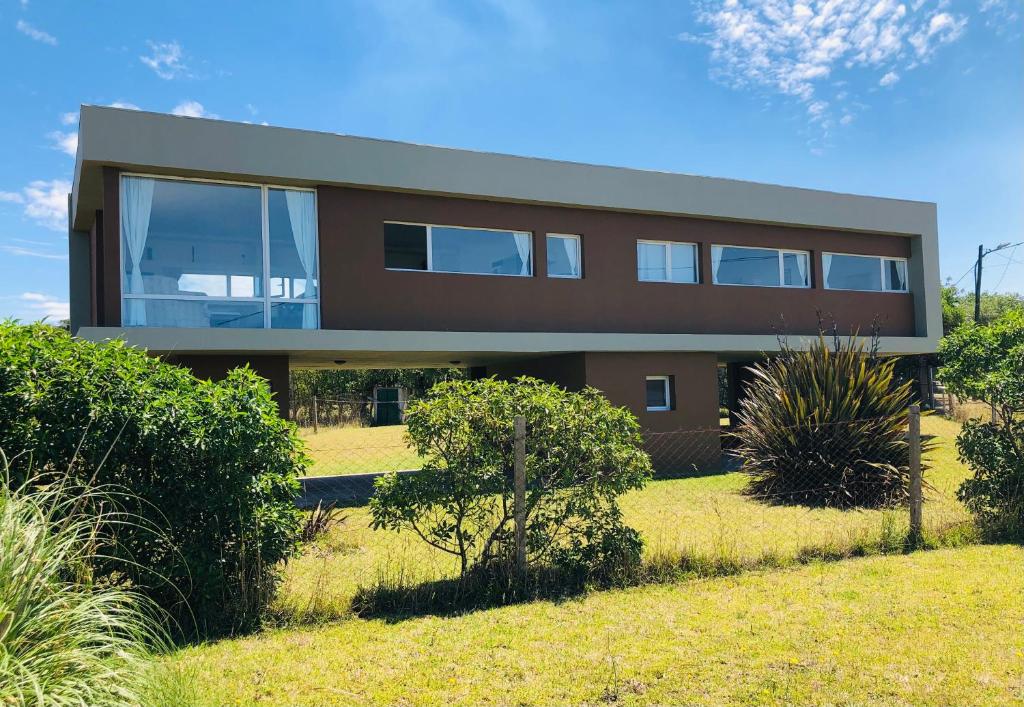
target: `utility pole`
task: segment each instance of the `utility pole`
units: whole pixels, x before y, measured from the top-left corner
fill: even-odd
[[[975,288],[974,319],[975,323],[980,323],[980,302],[982,279],[983,260],[987,255],[1012,247],[1024,245],[1024,241],[1013,244],[1004,242],[991,249],[985,250],[984,246],[980,244],[978,248],[978,257],[975,266]]]

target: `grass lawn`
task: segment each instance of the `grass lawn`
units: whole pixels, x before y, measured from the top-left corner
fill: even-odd
[[[347,521],[289,564],[275,609],[290,628],[182,651],[181,662],[209,679],[208,703],[326,704],[371,702],[436,703],[596,702],[614,698],[627,702],[850,703],[1008,703],[1021,688],[1024,641],[1021,635],[1024,551],[1013,547],[975,547],[820,564],[591,594],[560,602],[541,601],[445,618],[369,619],[354,617],[349,604],[359,587],[410,585],[458,575],[456,561],[406,534],[369,530],[366,508],[347,509]],[[666,567],[692,556],[752,565],[763,559],[779,564],[862,548],[870,552],[889,536],[901,538],[907,523],[905,511],[842,511],[762,504],[742,495],[743,475],[733,473],[654,482],[622,499],[626,521],[644,534],[649,565]],[[967,471],[957,460],[953,439],[960,425],[937,417],[925,417],[921,431],[935,438],[924,517],[928,528],[944,528],[965,522],[966,514],[953,495]]]
[[[933,705],[966,704],[1010,705],[1024,703],[1024,572],[1024,549],[1012,546],[982,546],[806,565],[794,569],[749,573],[735,577],[599,592],[563,602],[537,602],[446,617],[431,616],[394,621],[351,618],[331,624],[269,631],[255,636],[182,651],[178,661],[203,678],[204,704],[548,704],[552,703],[835,704]]]
[[[307,444],[307,450],[314,461],[307,471],[307,476],[324,476],[418,469],[421,463],[417,454],[407,446],[404,437],[406,429],[405,425],[376,427],[325,427],[314,433],[311,428],[301,428],[300,435]]]

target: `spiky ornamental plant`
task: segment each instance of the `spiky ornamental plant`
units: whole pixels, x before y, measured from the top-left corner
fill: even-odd
[[[751,377],[738,413],[739,425],[733,434],[739,443],[736,450],[749,477],[748,492],[769,501],[847,508],[889,506],[907,500],[909,484],[909,446],[906,438],[908,407],[911,401],[911,382],[899,384],[894,380],[895,358],[881,359],[877,354],[878,333],[872,334],[870,347],[853,335],[844,339],[833,331],[828,339],[822,330],[805,351],[793,348],[781,339],[781,354],[750,367]]]

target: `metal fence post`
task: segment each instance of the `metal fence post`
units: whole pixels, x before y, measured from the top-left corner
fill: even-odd
[[[514,421],[514,511],[515,533],[515,554],[516,570],[520,577],[524,577],[526,572],[526,478],[525,459],[526,421],[524,416],[515,416]]]
[[[920,405],[914,404],[909,407],[908,418],[909,470],[910,538],[915,542],[919,541],[922,536],[922,507],[923,503],[921,457],[920,414]]]
[[[313,423],[314,433],[318,433],[318,411],[317,398],[314,394],[312,401]]]

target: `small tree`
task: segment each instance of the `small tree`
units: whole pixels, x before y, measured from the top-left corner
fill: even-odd
[[[989,325],[967,324],[944,339],[939,349],[943,365],[939,374],[945,386],[957,396],[981,400],[995,407],[997,413],[995,422],[967,421],[957,439],[957,447],[961,457],[974,470],[974,476],[963,483],[958,494],[989,533],[1024,538],[1024,311],[1010,311]]]
[[[509,561],[513,554],[513,431],[515,415],[523,415],[527,420],[526,461],[526,541],[529,560],[589,572],[610,571],[638,561],[642,544],[639,533],[623,524],[617,498],[626,491],[643,487],[652,472],[635,417],[623,408],[615,408],[593,388],[575,394],[534,379],[521,378],[512,383],[493,379],[451,381],[435,385],[427,399],[412,404],[406,414],[409,440],[426,461],[421,472],[407,475],[390,474],[379,479],[371,506],[373,527],[412,531],[431,546],[458,557],[463,577],[471,570]]]
[[[906,438],[907,410],[911,397],[911,382],[897,383],[894,378],[895,358],[883,359],[853,336],[844,339],[833,333],[831,349],[823,331],[806,350],[791,349],[784,340],[781,353],[749,368],[753,374],[738,412],[739,425],[734,434],[739,443],[736,450],[750,479],[748,489],[752,494],[778,501],[838,507],[877,507],[896,503],[909,497],[909,448]]]

